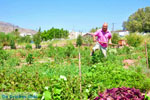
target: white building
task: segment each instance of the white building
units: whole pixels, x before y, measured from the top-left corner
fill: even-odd
[[[79,36],[78,35],[84,36],[83,35],[87,33],[79,32],[72,31],[70,32],[69,33],[69,39],[75,39]]]
[[[20,36],[24,37],[27,36],[32,36],[34,34],[28,33],[20,33]]]
[[[118,32],[119,36],[123,37],[124,36],[129,35],[129,31],[120,31]]]

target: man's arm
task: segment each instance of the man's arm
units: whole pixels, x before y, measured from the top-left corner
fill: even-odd
[[[108,39],[108,44],[110,44],[111,46],[112,42],[112,35],[110,31],[108,37],[109,41]]]
[[[96,35],[97,37],[99,33],[98,29],[93,35],[92,33],[93,37],[93,41],[96,42]]]
[[[96,38],[94,34],[93,37],[93,41],[96,42]]]
[[[108,41],[108,44],[111,45],[112,44],[112,40],[111,37]]]

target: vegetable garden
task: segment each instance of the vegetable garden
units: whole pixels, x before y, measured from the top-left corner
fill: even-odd
[[[53,100],[78,100],[82,98],[84,100],[92,99],[98,100],[99,96],[105,100],[106,96],[110,96],[114,98],[120,98],[114,95],[115,91],[122,91],[127,94],[131,90],[133,95],[129,95],[127,99],[134,98],[138,98],[142,99],[147,97],[141,94],[142,93],[147,94],[150,89],[150,69],[146,66],[145,48],[143,45],[132,47],[115,48],[109,47],[107,52],[109,57],[104,58],[100,52],[101,51],[96,51],[93,57],[90,54],[91,46],[80,46],[81,62],[81,70],[82,76],[81,81],[79,76],[79,56],[78,47],[75,47],[72,43],[68,43],[65,47],[54,46],[54,43],[50,42],[47,48],[33,49],[31,45],[29,44],[26,45],[26,48],[22,49],[18,49],[4,50],[0,47],[0,88],[1,92],[32,92],[37,94],[38,99]],[[129,65],[122,62],[127,59],[131,59],[134,60],[134,64]],[[148,60],[150,63],[150,46],[147,44],[148,56]],[[80,80],[81,82],[82,91],[80,87]],[[124,68],[125,64],[129,67]],[[138,93],[135,97],[134,93]]]

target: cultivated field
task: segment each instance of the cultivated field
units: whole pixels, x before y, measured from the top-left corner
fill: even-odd
[[[100,51],[96,51],[95,55],[92,57],[90,54],[92,46],[80,46],[81,62],[81,80],[80,82],[79,69],[79,48],[75,46],[76,40],[55,40],[51,42],[46,42],[42,43],[42,48],[38,49],[33,49],[29,46],[27,46],[23,49],[9,49],[5,50],[1,49],[0,52],[0,80],[0,90],[3,92],[32,92],[38,94],[38,99],[44,98],[51,98],[54,100],[76,100],[81,99],[86,100],[88,99],[93,100],[97,96],[99,92],[103,92],[107,89],[110,89],[120,87],[126,87],[139,89],[143,93],[149,92],[150,88],[150,70],[146,64],[145,45],[143,44],[137,47],[126,46],[121,48],[114,48],[110,46],[109,47],[107,52],[108,56],[107,58],[104,58]],[[79,85],[81,81],[81,86]]]

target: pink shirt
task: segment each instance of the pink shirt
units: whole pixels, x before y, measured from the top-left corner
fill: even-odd
[[[94,35],[97,36],[97,41],[106,42],[106,43],[100,43],[101,46],[105,48],[107,47],[107,44],[106,44],[111,37],[112,37],[111,32],[110,31],[104,32],[103,33],[102,29],[98,30],[97,30]]]

